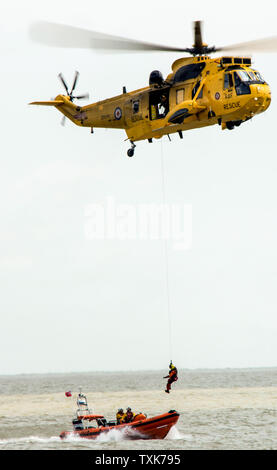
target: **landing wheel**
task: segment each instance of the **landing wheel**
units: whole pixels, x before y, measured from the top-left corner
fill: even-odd
[[[234,124],[231,120],[230,122],[226,122],[226,126],[228,130],[233,130],[234,128]]]
[[[128,149],[127,153],[128,157],[133,157],[135,148],[136,146],[133,141],[129,141],[131,142],[131,147],[132,148]]]
[[[128,157],[133,157],[134,153],[134,148],[129,148],[131,149],[128,149],[127,153]]]

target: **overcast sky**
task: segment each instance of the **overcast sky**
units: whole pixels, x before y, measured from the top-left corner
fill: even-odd
[[[276,35],[276,5],[271,1],[245,1],[235,8],[220,1],[176,2],[82,1],[59,1],[11,0],[0,5],[1,96],[0,253],[0,309],[1,315],[0,374],[105,370],[166,369],[171,357],[180,368],[254,367],[276,366],[277,348],[277,245],[277,159],[276,144],[277,100],[276,55],[256,54],[253,63],[271,86],[273,102],[266,112],[232,131],[222,131],[219,126],[185,132],[183,141],[175,134],[170,142],[166,139],[138,143],[134,159],[125,154],[129,146],[124,131],[96,129],[94,134],[67,121],[65,127],[60,126],[61,116],[55,109],[27,106],[30,101],[51,99],[63,90],[57,76],[61,71],[70,85],[76,69],[80,72],[77,92],[90,92],[90,102],[120,94],[124,84],[129,91],[147,85],[150,72],[157,68],[166,76],[171,70],[171,64],[181,54],[161,53],[111,55],[85,50],[56,49],[32,43],[28,36],[28,27],[34,20],[48,20],[154,42],[189,47],[193,42],[191,22],[200,19],[204,21],[204,41],[211,45],[224,45]],[[93,204],[106,205],[108,197],[119,205],[159,204],[163,201],[161,163],[162,151],[164,156],[166,203],[192,207],[192,245],[190,250],[177,251],[169,240],[168,247],[168,268],[173,351],[170,351],[164,242],[160,240],[90,240],[86,235],[86,209]]]

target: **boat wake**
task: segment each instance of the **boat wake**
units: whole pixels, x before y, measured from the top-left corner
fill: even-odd
[[[128,428],[123,429],[111,429],[107,432],[103,432],[94,439],[93,440],[89,438],[79,436],[73,433],[68,433],[64,440],[68,442],[77,442],[92,441],[96,443],[100,443],[117,442],[125,440],[136,439],[145,439],[145,437],[136,430]]]
[[[60,438],[56,436],[50,437],[42,437],[36,436],[30,435],[32,436],[20,437],[4,439],[0,439],[0,449],[6,448],[4,447],[6,446],[10,447],[9,446],[14,444],[20,446],[30,445],[35,444],[50,444],[60,442]]]
[[[138,439],[143,439],[143,435],[141,434],[136,430],[130,428],[126,428],[124,429],[112,429],[106,433],[102,433],[97,437],[95,441],[98,442],[104,443],[105,442],[118,442],[123,440]]]
[[[94,441],[95,444],[113,443],[120,442],[125,440],[142,439],[146,438],[136,430],[128,428],[123,429],[112,429],[107,432],[101,434],[91,441],[91,439],[85,439],[73,433],[68,434],[64,441],[70,444],[75,444],[78,446],[86,446],[89,440],[91,445]],[[54,448],[62,442],[58,436],[45,437],[41,437],[33,435],[28,436],[4,439],[0,439],[0,450],[16,448],[16,449],[41,448]],[[180,433],[176,426],[173,426],[166,437],[165,440],[178,440],[182,439],[187,440],[191,440],[193,436],[184,435]]]
[[[123,440],[138,439],[145,439],[145,437],[136,430],[128,428],[119,430],[115,429],[112,429],[106,433],[100,434],[94,441],[99,443],[99,442],[103,443],[108,442],[118,442]],[[192,439],[192,435],[184,435],[178,430],[176,426],[173,426],[169,431],[169,432],[165,438],[167,440],[177,440],[184,439],[188,440]]]
[[[178,440],[182,439],[187,440],[191,440],[192,438],[192,436],[190,435],[185,435],[180,432],[177,428],[176,426],[172,426],[172,427],[169,431],[166,437],[164,438],[167,440]]]

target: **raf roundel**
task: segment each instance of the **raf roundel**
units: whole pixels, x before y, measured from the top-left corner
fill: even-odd
[[[216,92],[215,97],[216,100],[219,100],[220,98],[220,93],[218,92]]]
[[[114,112],[114,116],[117,120],[121,119],[122,115],[122,111],[120,107],[117,107]]]

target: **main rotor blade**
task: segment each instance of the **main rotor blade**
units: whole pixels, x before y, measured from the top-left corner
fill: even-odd
[[[70,94],[71,95],[74,90],[79,76],[79,72],[77,71],[76,70],[75,75],[72,87]]]
[[[272,53],[277,52],[277,35],[272,37],[264,38],[256,40],[245,42],[227,46],[216,48],[216,51],[235,51],[247,53],[256,52],[265,52]]]
[[[66,89],[67,95],[69,95],[69,93],[67,85],[63,77],[62,73],[59,73],[58,76],[63,84],[65,89]]]
[[[31,39],[35,41],[49,46],[69,48],[87,48],[98,49],[102,51],[134,51],[165,51],[186,52],[187,49],[151,43],[115,36],[66,25],[47,22],[36,22],[30,27],[29,32]]]

